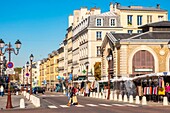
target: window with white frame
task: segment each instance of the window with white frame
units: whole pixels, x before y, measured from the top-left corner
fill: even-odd
[[[161,21],[163,21],[163,16],[158,16],[158,20]]]
[[[147,23],[151,23],[152,21],[152,15],[147,15]]]
[[[142,30],[137,30],[137,33],[142,33]]]
[[[103,26],[103,20],[101,18],[97,18],[96,21],[96,26]]]
[[[128,30],[128,33],[131,34],[133,33],[133,30]]]
[[[112,18],[110,20],[110,26],[115,26],[115,20],[116,19]]]
[[[101,31],[97,31],[96,34],[96,39],[98,40],[102,40],[102,32]]]
[[[101,46],[97,46],[97,56],[101,56]]]
[[[132,17],[134,16],[130,15],[127,15],[127,21],[128,25],[132,25]]]
[[[137,18],[137,25],[142,25],[142,15],[138,15]]]

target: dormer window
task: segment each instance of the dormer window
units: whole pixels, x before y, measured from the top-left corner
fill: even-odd
[[[96,26],[103,26],[103,19],[99,18],[97,18],[96,21]]]
[[[108,24],[112,27],[113,26],[115,26],[115,19],[113,18],[111,18],[109,22],[111,22]]]

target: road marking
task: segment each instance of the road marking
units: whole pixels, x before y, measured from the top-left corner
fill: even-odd
[[[77,107],[84,107],[86,106],[80,105],[74,105]]]
[[[125,105],[117,104],[113,104],[111,105],[118,106],[123,106]]]
[[[64,108],[68,108],[70,106],[64,105],[59,105]]]
[[[86,105],[94,107],[98,106],[99,105],[91,104],[86,104]]]
[[[111,106],[113,105],[104,104],[99,104],[99,105],[104,106],[108,107],[106,106]]]
[[[50,106],[50,105],[47,107],[52,108],[58,108],[55,106]]]
[[[123,105],[134,107],[138,107],[138,105],[129,104],[125,104]]]

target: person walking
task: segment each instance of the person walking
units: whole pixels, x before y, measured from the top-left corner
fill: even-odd
[[[170,101],[170,88],[169,83],[166,83],[165,90],[165,95],[167,96],[169,103]]]
[[[4,92],[4,88],[2,84],[0,88],[1,95],[3,98]]]

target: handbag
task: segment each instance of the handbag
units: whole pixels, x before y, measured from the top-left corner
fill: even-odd
[[[78,103],[77,98],[77,96],[73,96],[73,104],[77,104]]]

